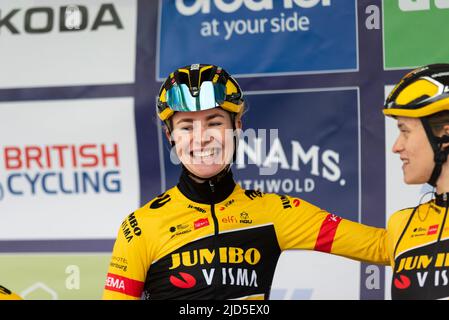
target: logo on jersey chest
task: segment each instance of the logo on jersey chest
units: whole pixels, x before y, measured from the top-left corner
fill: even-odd
[[[219,207],[219,210],[222,211],[229,207],[231,205],[235,203],[235,201],[236,200],[232,199],[228,201],[223,205]]]
[[[436,257],[431,255],[427,255],[411,256],[400,259],[397,269],[394,273],[399,273],[404,270],[414,270],[427,269],[430,267],[440,268],[443,267],[449,267],[449,253],[437,253]]]
[[[449,240],[444,240],[435,242],[413,249],[406,251],[396,258],[392,286],[392,298],[397,299],[437,299],[447,297],[449,288]],[[431,225],[427,230],[433,230]]]
[[[256,265],[261,259],[261,255],[258,249],[254,248],[244,249],[236,247],[222,247],[218,249],[218,255],[215,249],[209,250],[211,249],[206,248],[175,253],[171,255],[171,264],[170,271],[181,266],[190,267],[197,265],[201,265],[212,264],[217,258],[220,263],[238,264],[245,263],[252,265]]]
[[[150,208],[152,209],[156,209],[160,208],[170,201],[171,199],[170,195],[165,193],[160,195],[150,204]]]
[[[131,241],[134,236],[139,236],[143,233],[142,232],[139,226],[136,218],[134,214],[135,213],[131,213],[125,221],[121,225],[123,233],[128,243]]]

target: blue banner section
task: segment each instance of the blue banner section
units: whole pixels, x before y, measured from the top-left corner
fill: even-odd
[[[354,221],[358,221],[359,205],[359,121],[358,94],[356,89],[342,89],[329,91],[266,92],[255,93],[245,96],[250,107],[243,119],[244,129],[241,136],[236,164],[232,167],[236,180],[246,189],[258,189],[262,191],[296,196],[313,203],[333,213]],[[179,177],[179,169],[175,167],[176,161],[166,148],[164,156],[167,182],[167,187],[175,185]]]
[[[358,191],[359,182],[358,177],[359,131],[357,90],[300,92],[257,94],[247,96],[250,108],[244,118],[245,136],[240,145],[238,162],[234,169],[236,178],[244,188],[259,189],[265,192],[272,192],[300,197],[336,214],[354,221],[358,221]],[[256,131],[256,139],[251,135],[251,128],[259,128],[266,129],[266,134],[261,130]],[[260,151],[259,160],[253,156],[258,146]]]
[[[162,79],[176,68],[193,63],[214,63],[222,66],[235,75],[330,72],[356,70],[358,65],[356,36],[357,32],[356,5],[354,0],[274,1],[211,1],[172,0],[160,1],[158,61],[158,78]]]

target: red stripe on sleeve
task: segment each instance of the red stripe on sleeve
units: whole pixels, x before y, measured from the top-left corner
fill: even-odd
[[[125,277],[110,273],[108,272],[106,282],[105,289],[122,293],[130,296],[137,297],[141,297],[142,289],[143,291],[144,282],[139,281],[135,280]]]
[[[337,216],[333,214],[328,214],[324,220],[321,226],[316,242],[314,250],[328,253],[331,252],[332,246],[337,228],[342,218]]]

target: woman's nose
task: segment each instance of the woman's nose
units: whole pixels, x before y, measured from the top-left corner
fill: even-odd
[[[401,140],[400,137],[398,137],[393,145],[392,150],[393,153],[398,153],[402,151],[403,149],[403,145]]]

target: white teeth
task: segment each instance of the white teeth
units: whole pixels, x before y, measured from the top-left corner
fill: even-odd
[[[209,150],[198,151],[194,151],[193,153],[194,157],[204,157],[213,156],[215,152],[214,153],[214,149],[207,149]]]

